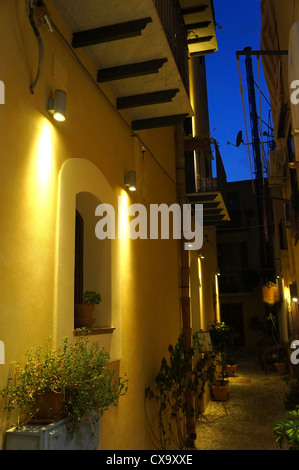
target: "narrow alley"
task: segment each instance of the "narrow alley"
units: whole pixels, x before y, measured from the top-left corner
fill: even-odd
[[[268,374],[264,373],[256,356],[251,356],[241,361],[236,372],[236,376],[230,379],[229,398],[225,403],[211,401],[204,413],[197,422],[197,434],[196,449],[202,450],[280,450],[273,433],[274,422],[287,416],[283,401],[287,388],[285,376],[280,376],[274,369],[270,369]]]

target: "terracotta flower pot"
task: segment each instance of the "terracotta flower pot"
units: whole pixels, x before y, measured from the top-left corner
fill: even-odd
[[[289,371],[289,364],[287,362],[283,362],[281,363],[274,363],[274,365],[280,376],[281,375],[287,375]]]
[[[237,367],[237,364],[233,365],[228,365],[230,364],[226,365],[226,373],[228,377],[233,377],[235,376],[235,372]]]
[[[229,381],[225,381],[225,384],[223,385],[218,383],[212,385],[212,396],[213,400],[218,401],[226,401],[228,396]]]
[[[75,304],[75,328],[91,327],[97,319],[92,318],[95,307],[95,305],[93,304]]]

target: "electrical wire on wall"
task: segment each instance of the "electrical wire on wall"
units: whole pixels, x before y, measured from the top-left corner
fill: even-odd
[[[30,90],[33,95],[36,87],[40,79],[42,72],[44,60],[44,51],[42,39],[38,28],[35,22],[35,17],[34,19],[35,11],[35,2],[34,0],[30,0],[28,6],[28,14],[29,20],[38,43],[39,55],[38,70],[35,79],[30,86]]]

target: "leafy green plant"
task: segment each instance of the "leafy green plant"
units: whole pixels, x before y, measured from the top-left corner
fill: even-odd
[[[228,356],[229,350],[234,344],[235,339],[238,335],[235,329],[227,325],[223,322],[215,321],[211,323],[209,330],[214,352],[213,359],[214,361],[218,368],[217,380],[220,385],[224,385],[226,381],[226,366],[228,363]]]
[[[84,304],[99,304],[102,300],[101,295],[98,293],[94,291],[85,291],[83,295],[82,300]]]
[[[193,338],[193,347],[186,351],[184,337],[180,335],[175,346],[169,345],[169,362],[164,358],[162,359],[160,369],[156,377],[154,387],[147,387],[145,391],[145,398],[154,404],[154,411],[153,415],[157,418],[157,423],[148,421],[154,438],[155,444],[159,449],[165,450],[173,447],[176,449],[183,449],[186,443],[186,438],[184,430],[184,419],[188,413],[194,413],[194,410],[189,410],[186,401],[186,392],[189,391],[200,400],[202,399],[205,389],[206,382],[213,374],[211,363],[208,353],[201,353],[197,348],[196,333]],[[195,366],[193,366],[193,359],[197,351],[198,355]]]
[[[70,342],[66,337],[58,348],[54,349],[50,348],[50,338],[45,348],[30,349],[26,354],[28,360],[23,368],[18,363],[14,363],[14,374],[9,380],[9,384],[0,390],[0,394],[5,400],[5,408],[10,409],[18,408],[23,415],[23,422],[33,418],[36,412],[36,398],[37,394],[51,391],[55,393],[63,394],[65,403],[65,413],[68,418],[69,426],[72,433],[76,432],[81,420],[87,418],[91,412],[96,412],[99,417],[107,410],[110,405],[116,405],[119,397],[127,391],[127,379],[116,376],[108,367],[109,357],[108,352],[101,348],[97,342],[90,344],[84,329],[74,342]]]
[[[297,408],[299,405],[299,378],[290,376],[285,379],[288,388],[284,396],[284,406],[287,411],[290,411]]]
[[[234,328],[227,325],[223,322],[215,321],[211,323],[209,330],[214,350],[217,353],[227,353],[228,348],[234,346],[234,341],[237,336],[237,332]]]
[[[288,444],[289,448],[295,450],[299,450],[299,410],[298,408],[289,412],[289,418],[280,420],[276,422],[273,431],[276,437],[276,441],[281,449],[283,449],[286,442]]]
[[[228,365],[235,365],[239,363],[241,356],[242,355],[240,350],[237,348],[231,347],[233,348],[228,348],[226,360]]]

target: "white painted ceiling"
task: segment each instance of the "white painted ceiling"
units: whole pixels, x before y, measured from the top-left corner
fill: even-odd
[[[123,65],[147,61],[166,57],[167,61],[161,68],[158,73],[118,80],[110,81],[109,85],[116,98],[178,88],[178,92],[171,102],[130,108],[126,111],[132,121],[180,114],[192,115],[193,111],[186,91],[159,18],[156,9],[152,0],[71,0],[53,0],[53,4],[61,14],[72,33],[115,24],[151,17],[152,21],[144,29],[141,36],[113,41],[90,46],[84,48],[98,70]]]

